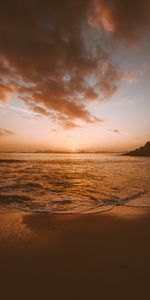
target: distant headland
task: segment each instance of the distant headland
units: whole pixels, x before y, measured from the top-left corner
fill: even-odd
[[[150,157],[150,141],[148,141],[145,145],[132,151],[128,152],[122,155],[131,156],[137,156]]]

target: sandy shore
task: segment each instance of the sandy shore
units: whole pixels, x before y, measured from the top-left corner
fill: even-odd
[[[49,215],[17,213],[0,215],[0,299],[4,300],[11,299],[21,300],[28,299],[39,299],[43,300],[50,299],[68,299],[72,300],[76,299],[89,299],[93,300],[98,299],[120,299],[118,300],[127,299],[150,299],[150,286],[149,282],[150,274],[150,209],[133,209],[117,207],[113,211],[97,215],[85,215],[81,216],[73,215]]]

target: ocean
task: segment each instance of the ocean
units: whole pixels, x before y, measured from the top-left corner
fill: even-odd
[[[98,213],[112,209],[116,206],[123,205],[141,208],[150,206],[150,158],[138,157],[129,157],[118,154],[48,154],[18,153],[0,153],[0,213],[19,211],[42,213],[72,213],[83,214]]]

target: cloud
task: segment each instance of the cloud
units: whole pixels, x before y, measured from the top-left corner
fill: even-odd
[[[32,111],[39,115],[44,115],[60,123],[67,128],[78,126],[76,122],[81,121],[92,123],[97,121],[87,108],[87,102],[99,99],[105,99],[111,97],[117,90],[119,79],[119,70],[117,66],[112,63],[110,55],[106,53],[99,41],[92,44],[88,33],[90,29],[95,35],[95,29],[91,27],[88,21],[93,5],[93,0],[80,0],[76,1],[72,0],[41,0],[37,1],[31,0],[23,0],[21,3],[16,0],[12,1],[6,0],[0,3],[0,99],[3,101],[8,101],[12,94],[16,93],[20,99],[24,101]],[[94,81],[86,79],[93,75]]]
[[[0,137],[5,137],[14,135],[14,133],[12,131],[4,129],[0,129]]]
[[[7,102],[9,99],[13,91],[12,87],[10,86],[12,85],[8,86],[3,85],[2,81],[0,84],[0,101],[5,102]]]
[[[107,130],[113,133],[120,134],[122,133],[117,129],[109,129]]]
[[[81,128],[81,126],[74,121],[73,121],[69,118],[63,115],[59,115],[58,118],[58,122],[61,126],[62,124],[65,129],[70,130],[76,128]]]
[[[128,71],[124,72],[122,79],[130,84],[133,84],[137,82],[138,80],[136,77],[135,73],[132,71]]]
[[[114,37],[127,43],[128,44],[133,44],[137,42],[141,38],[144,31],[149,30],[150,20],[150,0],[135,0],[129,1],[121,0],[123,1],[117,0],[93,0],[94,7],[93,12],[89,18],[89,22],[91,26],[96,27],[100,26],[106,31],[113,35]]]

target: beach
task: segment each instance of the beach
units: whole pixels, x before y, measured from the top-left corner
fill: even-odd
[[[1,299],[45,299],[115,299],[149,299],[150,295],[149,277],[150,275],[150,261],[149,257],[150,249],[150,209],[142,208],[115,207],[113,210],[99,214],[86,215],[68,214],[43,214],[18,212],[12,213],[0,214],[0,291]]]

